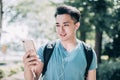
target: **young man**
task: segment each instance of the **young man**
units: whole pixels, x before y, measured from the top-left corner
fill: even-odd
[[[56,31],[58,35],[59,39],[60,40],[56,40],[56,44],[55,46],[52,54],[48,64],[47,66],[47,70],[44,75],[43,80],[84,80],[84,76],[87,64],[84,52],[83,46],[81,41],[76,38],[76,32],[80,25],[79,18],[80,20],[80,12],[76,8],[68,6],[62,5],[64,6],[61,6],[57,7],[55,15],[56,21]],[[43,46],[38,50],[37,54],[38,52],[39,59],[37,56],[35,52],[35,51],[32,50],[26,53],[23,58],[24,66],[24,72],[25,80],[38,80],[39,77],[43,69],[44,63],[43,53],[44,49],[45,46]],[[95,52],[93,50],[93,57],[92,62],[89,69],[88,73],[87,80],[96,80],[96,75],[97,61]],[[34,78],[34,74],[35,74],[36,76],[36,78]],[[34,73],[33,75],[33,71]]]

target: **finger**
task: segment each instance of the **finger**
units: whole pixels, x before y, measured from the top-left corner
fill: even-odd
[[[31,49],[30,51],[29,49],[28,53],[27,51],[23,57],[23,60],[31,56],[35,56],[35,51]]]
[[[23,60],[29,57],[30,53],[26,52],[24,56],[23,55]]]
[[[39,59],[38,55],[36,55],[32,56],[34,55],[30,56],[26,58],[24,56],[23,63],[25,63],[30,62],[36,60],[40,61],[39,60]]]
[[[27,58],[24,60],[24,64],[29,63],[27,62],[38,61],[36,62],[40,61],[38,57],[36,56]]]
[[[38,64],[40,64],[36,61],[31,61],[33,62],[27,62],[26,65],[29,66],[34,66]]]

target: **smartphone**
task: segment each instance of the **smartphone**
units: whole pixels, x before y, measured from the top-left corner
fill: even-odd
[[[35,49],[35,46],[33,40],[23,40],[23,45],[26,52],[30,51],[31,50],[37,51]]]

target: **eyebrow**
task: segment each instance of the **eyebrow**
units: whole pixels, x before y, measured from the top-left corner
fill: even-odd
[[[70,23],[69,21],[67,22],[63,22],[63,24]],[[55,24],[60,24],[58,22]]]

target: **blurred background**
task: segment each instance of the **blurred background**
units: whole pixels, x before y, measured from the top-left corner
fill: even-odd
[[[57,37],[55,31],[55,22],[54,15],[56,6],[63,4],[65,4],[73,6],[77,8],[81,11],[81,21],[80,19],[81,26],[77,32],[77,36],[79,39],[84,41],[90,45],[95,49],[98,59],[97,80],[120,80],[120,0],[0,0],[0,80],[24,80],[23,73],[24,69],[23,68],[22,58],[25,53],[24,48],[23,50],[22,40],[25,39],[31,39],[34,41],[36,49],[47,42],[50,41],[57,39]]]

